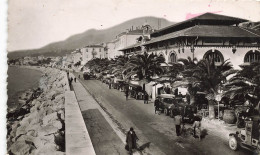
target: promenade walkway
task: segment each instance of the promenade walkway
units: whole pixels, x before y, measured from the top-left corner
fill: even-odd
[[[84,120],[83,120],[81,112],[78,103],[76,99],[75,94],[73,91],[66,91],[65,94],[65,118],[66,137],[65,135],[66,141],[66,155],[87,155],[85,154],[92,155],[96,155],[88,132],[86,128]]]
[[[124,144],[122,140],[115,132],[104,116],[103,111],[98,104],[93,98],[86,90],[79,81],[75,82],[73,80],[72,85],[78,102],[80,107],[81,112],[87,128],[94,148],[97,155],[111,155],[118,154],[122,155],[127,154],[127,152],[124,148]]]

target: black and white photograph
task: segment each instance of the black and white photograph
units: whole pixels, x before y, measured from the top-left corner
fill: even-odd
[[[7,43],[2,62],[6,63],[6,70],[3,74],[6,97],[2,99],[1,110],[6,116],[2,119],[5,129],[0,130],[4,134],[5,146],[1,154],[14,155],[260,155],[260,0],[254,0],[90,0],[5,0],[8,5],[7,16]]]

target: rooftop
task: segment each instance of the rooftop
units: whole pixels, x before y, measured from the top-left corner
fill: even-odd
[[[164,28],[152,33],[150,37],[154,37],[166,34],[170,32],[178,31],[182,29],[196,25],[231,25],[238,24],[243,22],[247,22],[248,20],[243,19],[234,17],[227,16],[210,13],[206,13],[199,16],[175,24]]]
[[[174,38],[183,37],[198,37],[196,36],[203,37],[209,37],[236,38],[258,38],[260,37],[260,33],[256,31],[247,29],[241,27],[233,26],[226,26],[220,25],[222,26],[216,25],[198,25],[188,28],[175,32],[170,33],[159,37],[154,38],[151,40],[145,43],[144,45],[146,45],[157,42]]]
[[[94,47],[103,48],[103,45],[88,45],[86,46],[84,47]]]
[[[122,51],[133,48],[138,47],[141,45],[141,42],[138,42],[138,43],[128,46],[122,49],[119,50]]]

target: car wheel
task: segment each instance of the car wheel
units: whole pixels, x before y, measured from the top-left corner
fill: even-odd
[[[168,113],[168,109],[166,107],[164,110],[164,113],[167,117]]]
[[[234,150],[234,151],[238,149],[238,143],[235,137],[233,136],[232,135],[229,139],[229,145],[230,149]]]

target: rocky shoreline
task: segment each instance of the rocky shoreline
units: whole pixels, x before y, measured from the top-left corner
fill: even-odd
[[[64,104],[64,98],[65,91],[69,90],[66,72],[51,68],[41,68],[29,67],[32,69],[36,69],[41,70],[43,74],[40,80],[39,88],[33,90],[29,90],[23,93],[19,98],[20,108],[12,111],[8,111],[7,118],[7,150],[9,154],[21,154],[25,155],[30,154],[65,154],[65,124],[64,111],[65,113]]]

